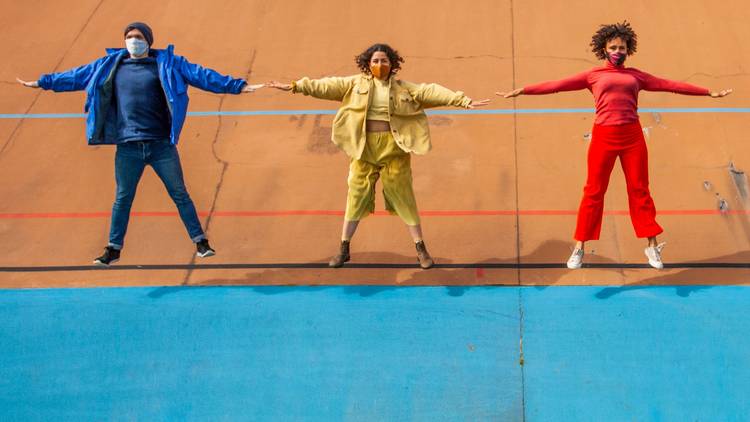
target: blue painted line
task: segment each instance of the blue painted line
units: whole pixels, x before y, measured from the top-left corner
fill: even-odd
[[[335,115],[337,110],[250,110],[246,111],[215,111],[193,112],[188,112],[188,116],[194,116],[198,117],[209,116],[276,116],[299,115]]]
[[[740,108],[639,108],[640,113],[656,112],[661,113],[750,113],[750,108],[738,107]]]
[[[502,115],[525,114],[561,114],[584,113],[594,113],[594,108],[544,108],[542,109],[474,109],[470,110],[462,109],[449,109],[427,110],[427,115]],[[188,112],[188,116],[197,117],[226,116],[278,116],[301,115],[336,115],[336,109],[324,110],[309,109],[311,110],[263,110],[217,111],[202,111]],[[737,107],[735,108],[640,108],[639,113],[750,113],[750,108]],[[86,118],[84,113],[42,113],[38,114],[30,113],[28,114],[0,114],[0,119],[49,119]]]
[[[86,115],[82,113],[50,113],[34,114],[28,113],[30,114],[0,114],[0,119],[54,119],[77,118],[85,118]]]

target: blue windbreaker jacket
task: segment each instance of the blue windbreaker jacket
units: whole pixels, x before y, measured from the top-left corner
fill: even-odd
[[[86,90],[87,98],[84,110],[87,114],[86,125],[86,136],[90,145],[117,144],[117,118],[113,95],[115,71],[122,59],[128,56],[127,49],[107,49],[107,55],[88,64],[64,72],[42,75],[37,82],[41,88],[58,92]],[[173,54],[174,46],[170,45],[165,50],[152,50],[156,57],[159,75],[172,119],[170,137],[172,144],[177,144],[186,116],[189,100],[186,86],[191,85],[200,89],[216,93],[224,93],[239,94],[247,82],[243,79],[237,79],[222,75],[215,71],[189,62],[184,57]]]

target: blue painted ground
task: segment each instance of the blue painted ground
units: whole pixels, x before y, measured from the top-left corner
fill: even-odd
[[[750,287],[684,287],[560,287],[538,288],[496,287],[449,288],[441,287],[317,287],[116,288],[45,290],[0,290],[0,420],[415,420],[642,421],[745,420],[750,411],[745,396],[750,387]],[[519,365],[521,335],[523,339],[524,366]]]

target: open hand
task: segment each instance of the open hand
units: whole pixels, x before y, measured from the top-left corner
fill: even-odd
[[[286,84],[275,81],[272,81],[265,84],[268,87],[279,89],[285,91],[291,91],[292,89],[292,85],[290,84]]]
[[[487,105],[491,102],[490,101],[489,99],[486,99],[482,100],[472,100],[472,102],[466,108],[473,109],[478,107],[482,107]]]
[[[710,93],[710,96],[713,98],[719,98],[724,97],[732,93],[733,91],[731,88],[729,89],[727,89],[716,92],[716,91]]]
[[[251,93],[266,86],[265,84],[255,84],[253,85],[247,84],[242,88],[242,93]]]
[[[495,94],[502,97],[507,98],[515,97],[523,94],[523,88],[519,88],[509,92],[496,92]]]
[[[38,81],[26,81],[19,79],[21,78],[16,78],[17,81],[21,84],[27,87],[34,88],[39,88],[39,86]]]

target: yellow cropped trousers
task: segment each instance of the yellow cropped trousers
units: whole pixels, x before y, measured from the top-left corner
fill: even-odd
[[[398,147],[390,132],[367,132],[365,148],[359,160],[351,159],[348,181],[348,190],[345,220],[350,221],[358,221],[375,211],[375,189],[378,179],[382,180],[386,211],[397,215],[408,225],[412,226],[421,224],[412,185],[412,176],[410,164],[411,155]]]

